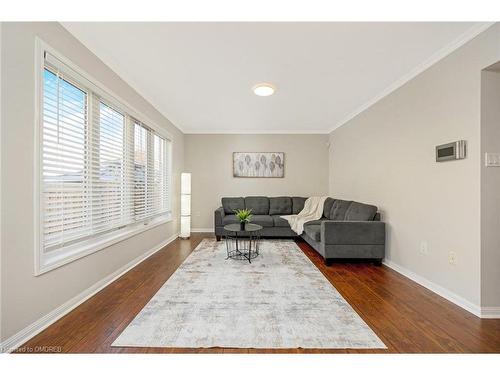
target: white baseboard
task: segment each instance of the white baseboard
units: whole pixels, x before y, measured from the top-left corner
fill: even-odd
[[[55,322],[84,302],[114,281],[134,267],[158,251],[178,238],[178,233],[172,236],[148,251],[134,259],[125,265],[77,295],[65,303],[28,326],[4,341],[0,345],[0,352],[11,352]]]
[[[482,307],[481,310],[481,318],[496,319],[500,319],[500,307]]]
[[[203,232],[207,232],[214,233],[214,228],[193,228],[192,227],[191,232],[196,233]]]
[[[401,266],[400,265],[389,260],[384,260],[383,264],[428,289],[460,307],[481,318],[500,318],[500,308],[483,308],[471,302],[441,286]]]

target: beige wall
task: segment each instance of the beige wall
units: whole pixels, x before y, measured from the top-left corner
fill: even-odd
[[[354,199],[378,205],[382,209],[388,232],[387,259],[448,290],[476,306],[480,305],[480,164],[480,106],[481,70],[499,59],[499,26],[495,25],[347,123],[331,133],[330,164],[330,194],[335,197]],[[469,155],[465,160],[441,163],[435,163],[434,146],[459,139],[467,139]],[[429,250],[427,256],[419,252],[421,240],[427,241]],[[457,254],[456,265],[451,265],[448,260],[450,250]]]
[[[289,196],[293,195],[302,196],[322,195],[328,193],[328,135],[264,135],[235,134],[231,135],[185,135],[185,170],[192,173],[192,228],[213,228],[213,210],[220,206],[220,198],[226,196],[244,196],[253,195],[276,196]],[[232,170],[232,153],[239,151],[280,151],[285,152],[285,178],[234,178]]]
[[[481,236],[482,240],[481,255],[481,299],[483,307],[500,307],[500,204],[500,167],[486,167],[484,161],[481,165]],[[500,153],[500,62],[493,67],[494,71],[486,71],[482,72],[481,111],[481,140],[483,161],[485,152]]]
[[[2,340],[6,339],[150,249],[178,232],[178,212],[179,174],[183,167],[183,134],[138,94],[57,23],[4,23],[1,38],[2,99],[1,190],[2,197],[1,226],[2,269],[1,274],[2,309],[1,314]],[[152,229],[141,234],[37,277],[34,276],[34,255],[33,220],[35,213],[33,207],[34,146],[35,60],[35,36],[39,36],[47,43],[74,62],[91,75],[159,125],[165,127],[173,136],[173,221]]]
[[[2,177],[2,154],[1,150],[2,146],[3,117],[2,112],[2,92],[1,88],[2,80],[2,57],[3,53],[2,46],[2,34],[3,22],[0,22],[0,343],[2,340],[2,334],[3,330],[1,322],[2,322],[2,284],[3,280],[2,271],[2,239],[1,241],[2,233],[2,214],[1,216],[2,208],[2,189],[1,185]]]

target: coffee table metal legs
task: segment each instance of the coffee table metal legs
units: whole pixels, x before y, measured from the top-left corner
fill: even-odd
[[[226,260],[228,259],[247,260],[250,264],[252,259],[256,258],[259,254],[258,245],[258,241],[260,240],[260,236],[257,234],[250,233],[248,237],[237,236],[239,235],[236,231],[233,235],[226,235],[225,238],[227,254]],[[248,241],[248,246],[246,246],[246,241]]]

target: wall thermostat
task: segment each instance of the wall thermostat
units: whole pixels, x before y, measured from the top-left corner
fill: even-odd
[[[461,140],[453,142],[436,146],[436,161],[439,162],[447,161],[464,159],[466,156],[466,140]]]

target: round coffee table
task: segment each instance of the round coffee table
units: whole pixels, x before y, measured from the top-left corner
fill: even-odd
[[[258,224],[247,223],[244,230],[241,230],[240,224],[229,224],[224,226],[225,231],[232,234],[225,235],[225,239],[227,251],[227,259],[247,260],[250,264],[252,259],[256,258],[259,254],[260,231],[264,228]]]

